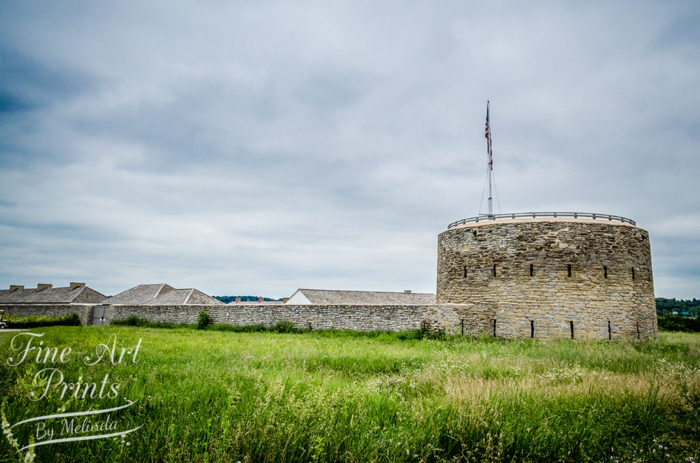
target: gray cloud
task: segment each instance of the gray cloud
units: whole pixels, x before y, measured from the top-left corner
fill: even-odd
[[[138,283],[166,281],[177,286],[194,286],[213,294],[253,293],[284,297],[300,286],[311,287],[434,291],[436,235],[451,221],[478,213],[485,168],[483,129],[485,99],[491,98],[497,186],[502,210],[589,210],[630,216],[650,232],[658,296],[697,297],[700,268],[700,204],[694,186],[699,168],[700,46],[696,25],[700,10],[694,3],[591,2],[584,4],[502,2],[486,5],[385,2],[231,4],[227,2],[202,4],[122,2],[108,6],[83,2],[31,4],[10,1],[0,17],[0,278],[4,285],[80,279],[109,294]]]

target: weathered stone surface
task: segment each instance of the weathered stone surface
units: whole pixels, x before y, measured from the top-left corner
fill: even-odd
[[[452,228],[438,235],[437,303],[468,304],[487,316],[482,318],[480,331],[492,333],[495,319],[497,336],[512,338],[531,337],[533,326],[535,338],[571,338],[572,322],[574,338],[591,339],[647,338],[658,335],[648,233],[640,228],[618,222],[563,220],[520,220],[487,222]]]
[[[136,306],[112,305],[107,309],[108,320],[121,320],[133,315],[156,322],[189,323],[196,323],[200,311],[207,311],[214,322],[241,326],[262,324],[269,327],[281,321],[289,321],[299,328],[309,329],[309,324],[312,329],[349,329],[362,331],[379,330],[399,331],[420,329],[425,320],[430,324],[430,308],[437,309],[438,305],[426,306],[414,306],[322,305],[291,305],[281,304],[254,304],[183,306]],[[432,325],[438,323],[433,320]]]
[[[199,305],[152,306],[148,305],[84,305],[80,304],[52,305],[26,305],[0,306],[8,310],[8,314],[19,316],[35,315],[60,316],[76,312],[84,325],[107,324],[113,320],[123,320],[132,315],[152,322],[196,324],[200,311],[207,311],[214,322],[240,326],[259,325],[272,326],[281,321],[290,321],[299,329],[349,329],[361,331],[381,330],[396,331],[427,329],[431,331],[443,330],[454,334],[477,335],[489,319],[479,306],[449,304],[376,306],[364,305],[288,305],[280,303],[276,304]]]
[[[83,325],[91,324],[92,310],[95,304],[32,304],[20,303],[18,304],[0,304],[0,310],[5,310],[5,316],[35,316],[60,317],[69,315],[75,313],[80,319]]]

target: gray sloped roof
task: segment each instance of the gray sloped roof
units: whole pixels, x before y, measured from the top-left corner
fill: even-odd
[[[213,305],[211,304],[220,305],[224,304],[220,301],[211,297],[200,291],[192,288],[187,289],[173,289],[145,303],[145,305]]]
[[[187,304],[196,305],[226,305],[219,300],[204,293],[196,289],[193,289],[187,301]]]
[[[399,305],[413,305],[436,304],[436,294],[428,293],[385,292],[379,291],[332,290],[308,289],[300,289],[297,291],[300,292],[313,304],[357,304],[362,305],[369,304],[390,305],[394,304]]]
[[[223,303],[194,288],[181,289],[177,289],[165,283],[157,284],[144,284],[136,286],[101,302],[104,304],[139,305],[218,305]]]
[[[75,303],[98,303],[104,300],[105,295],[86,286],[83,286],[81,291],[75,298],[72,302]]]
[[[128,290],[124,291],[102,301],[103,304],[139,305],[144,304],[153,299],[170,291],[174,290],[174,288],[164,283],[157,284],[144,284],[138,285]]]
[[[39,290],[35,288],[17,289],[13,291],[5,290],[0,290],[0,303],[44,304],[49,303],[96,303],[102,301],[106,296],[84,285],[80,285],[71,290],[70,287],[46,288]]]
[[[34,288],[30,288],[26,289],[17,289],[13,291],[7,290],[0,290],[0,303],[20,303],[24,299],[37,290]]]

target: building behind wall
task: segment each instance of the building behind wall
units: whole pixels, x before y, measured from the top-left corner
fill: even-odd
[[[71,282],[69,286],[65,287],[55,287],[51,284],[45,283],[39,283],[36,288],[26,288],[21,285],[11,285],[9,289],[5,290],[0,290],[0,304],[83,304],[96,303],[102,301],[106,296],[86,286],[86,284],[81,282]]]
[[[409,290],[401,292],[375,291],[339,290],[305,289],[301,288],[296,290],[292,296],[287,299],[286,303],[292,305],[325,304],[329,305],[340,304],[379,305],[405,305],[428,304],[435,304],[436,300],[435,294],[429,293],[415,293]]]

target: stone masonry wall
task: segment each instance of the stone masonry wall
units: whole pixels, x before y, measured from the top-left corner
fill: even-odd
[[[402,306],[336,305],[238,304],[234,305],[196,306],[137,306],[113,305],[108,308],[106,314],[107,321],[125,319],[132,315],[155,322],[186,323],[191,324],[196,323],[200,311],[208,312],[214,323],[219,323],[242,326],[262,324],[268,327],[282,321],[291,321],[296,328],[310,329],[348,329],[362,331],[381,330],[394,331],[417,330],[424,327],[432,331],[441,330],[452,333],[462,333],[462,320],[468,318],[464,323],[464,334],[479,334],[488,330],[488,317],[481,315],[479,307],[451,305]]]
[[[488,314],[491,333],[495,322],[496,336],[511,338],[570,338],[573,323],[574,338],[589,339],[650,338],[658,335],[648,232],[637,227],[621,223],[548,219],[486,222],[451,228],[438,236],[437,303],[468,304],[470,311],[479,306],[479,313]]]
[[[67,305],[30,305],[14,306],[6,313],[19,316],[33,315],[60,316],[76,312],[84,325],[108,324],[111,320],[123,320],[133,315],[151,322],[185,323],[192,324],[197,322],[200,311],[209,312],[213,322],[241,326],[262,324],[268,327],[282,321],[291,321],[296,328],[310,329],[349,329],[361,331],[379,330],[394,331],[416,330],[424,328],[434,332],[440,330],[450,334],[479,335],[493,335],[492,319],[497,318],[497,337],[528,337],[529,321],[507,316],[484,304],[441,304],[418,306],[321,305],[250,304],[185,306],[81,305]],[[519,332],[508,328],[510,322],[517,328],[522,328]],[[546,337],[540,332],[536,332],[536,338]]]
[[[36,316],[59,317],[66,316],[75,313],[81,319],[81,324],[86,325],[91,324],[91,319],[93,304],[0,304],[0,310],[5,310],[5,319],[9,316]]]
[[[491,312],[485,312],[480,306],[449,304],[416,306],[324,305],[248,304],[223,305],[171,306],[66,304],[62,305],[25,305],[3,306],[10,309],[6,313],[10,315],[23,316],[32,315],[61,316],[76,312],[84,325],[108,324],[113,320],[123,320],[132,315],[151,322],[196,324],[200,311],[207,311],[215,323],[243,326],[262,324],[269,327],[283,321],[292,322],[296,328],[310,329],[348,329],[362,331],[378,330],[399,331],[426,329],[433,331],[441,330],[451,334],[477,335],[489,333]]]
[[[658,335],[648,233],[638,227],[615,222],[549,219],[487,222],[452,228],[438,235],[437,305],[307,305],[261,304],[154,306],[71,304],[46,304],[4,305],[8,315],[38,315],[59,316],[76,313],[84,324],[106,324],[113,320],[123,320],[132,315],[154,322],[195,323],[201,310],[207,311],[215,323],[271,326],[282,321],[289,321],[299,328],[403,331],[425,328],[455,334],[475,335],[484,334],[507,338],[648,339]]]

